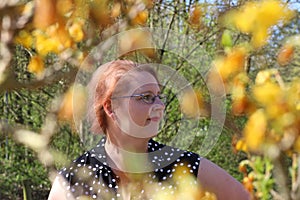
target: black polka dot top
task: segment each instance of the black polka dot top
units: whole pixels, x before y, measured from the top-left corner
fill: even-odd
[[[104,136],[97,146],[89,151],[86,152],[78,158],[68,167],[62,169],[59,173],[65,179],[61,181],[67,192],[67,197],[72,197],[79,200],[82,196],[87,196],[91,199],[121,199],[121,195],[119,189],[119,178],[107,164],[107,157],[104,146],[106,139]],[[138,185],[142,187],[134,188],[141,197],[135,199],[149,199],[142,196],[145,191],[141,185],[146,184],[150,185],[155,183],[156,188],[163,190],[167,187],[176,189],[176,185],[172,179],[177,169],[184,166],[184,173],[188,173],[194,177],[197,177],[197,175],[201,157],[197,154],[161,144],[151,139],[148,142],[149,163],[150,161],[153,170],[151,172],[143,173],[143,177]],[[194,178],[192,184],[197,184]]]

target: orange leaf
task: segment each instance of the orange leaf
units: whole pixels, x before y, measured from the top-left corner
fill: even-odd
[[[44,29],[53,24],[56,22],[56,0],[35,0],[35,4],[34,23],[35,27],[39,29]]]
[[[230,77],[231,77],[244,70],[244,68],[246,57],[246,52],[244,48],[235,48],[227,54],[228,55],[215,61],[215,63],[214,63],[222,78],[225,83]]]
[[[253,183],[249,177],[244,177],[242,182],[245,188],[248,192],[252,193],[254,189]]]
[[[206,115],[208,114],[204,107],[204,102],[203,97],[200,91],[196,90],[191,90],[186,92],[185,92],[180,103],[182,108],[183,113],[187,116],[192,118],[196,118],[200,116],[201,115]]]
[[[200,5],[196,5],[196,7],[195,5],[190,15],[189,20],[189,22],[193,28],[194,26],[195,28],[200,26],[201,24],[202,11]]]
[[[277,57],[277,62],[282,66],[286,65],[292,60],[294,53],[294,47],[290,45],[285,45],[280,51]]]
[[[148,11],[146,10],[144,10],[140,12],[131,20],[131,24],[134,25],[143,25],[147,22],[148,16]]]
[[[67,92],[64,95],[58,114],[58,118],[63,121],[65,120],[71,122],[74,120],[76,121],[81,120],[81,118],[85,112],[86,107],[87,95],[85,88],[82,87],[84,86],[78,85],[73,85],[73,86],[69,88]]]
[[[92,1],[91,5],[90,6],[90,16],[99,26],[103,27],[107,26],[113,22],[112,20],[111,13],[109,9],[108,1],[106,0],[103,0],[99,1]]]
[[[63,16],[69,12],[74,8],[73,0],[57,0],[56,7],[58,13]]]

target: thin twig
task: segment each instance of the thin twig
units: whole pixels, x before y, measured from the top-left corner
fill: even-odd
[[[161,61],[163,57],[165,47],[167,43],[168,39],[171,29],[172,26],[175,20],[175,17],[177,13],[177,9],[178,1],[176,1],[176,4],[174,6],[174,13],[172,17],[172,18],[167,30],[168,30],[167,33],[166,37],[163,44],[161,53],[160,54],[159,60]]]

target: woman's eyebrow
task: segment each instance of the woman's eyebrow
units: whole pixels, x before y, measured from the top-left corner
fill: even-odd
[[[140,94],[149,93],[153,93],[154,94],[156,93],[151,90],[144,90],[146,91],[141,91]],[[158,89],[157,94],[160,94],[162,92],[159,90]]]

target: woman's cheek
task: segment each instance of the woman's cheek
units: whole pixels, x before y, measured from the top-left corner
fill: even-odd
[[[145,124],[149,116],[148,115],[149,110],[146,108],[144,107],[146,106],[134,105],[136,106],[132,106],[130,110],[130,114],[131,118],[136,125],[141,126],[145,126]]]

